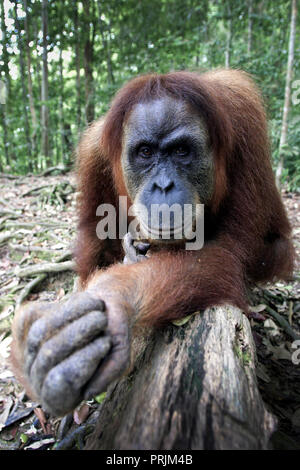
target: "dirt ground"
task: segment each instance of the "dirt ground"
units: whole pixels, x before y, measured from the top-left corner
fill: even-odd
[[[74,175],[69,174],[43,177],[0,178],[0,388],[0,449],[25,449],[82,448],[87,430],[93,427],[97,416],[97,401],[92,400],[83,404],[73,413],[62,419],[52,419],[35,403],[28,398],[13,376],[8,360],[11,340],[11,323],[16,306],[24,300],[60,300],[75,289],[76,282],[71,255],[76,229],[76,192]],[[254,288],[251,301],[254,314],[251,324],[258,356],[257,375],[260,391],[267,406],[278,419],[278,429],[271,440],[275,449],[300,449],[300,356],[297,352],[292,334],[300,334],[300,195],[282,192],[282,196],[292,225],[295,248],[298,255],[294,281]],[[47,274],[39,272],[41,264],[43,270],[47,264]],[[54,271],[59,265],[60,272]]]

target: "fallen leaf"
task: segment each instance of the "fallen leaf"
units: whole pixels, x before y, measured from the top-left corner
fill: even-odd
[[[174,321],[170,322],[176,326],[181,326],[187,323],[193,315],[200,313],[201,312],[194,312],[193,314],[186,316],[178,320],[172,320]]]
[[[280,331],[278,327],[272,319],[268,319],[264,321],[264,326],[267,331],[267,333],[270,337],[274,337],[280,335]]]
[[[39,448],[48,444],[54,443],[55,441],[55,439],[53,438],[46,438],[25,447],[24,446],[24,450],[35,449],[39,449]]]
[[[3,309],[0,315],[0,321],[1,321],[9,316],[13,313],[14,309],[13,305],[6,305]],[[19,283],[15,283],[16,286]],[[10,288],[10,285],[9,286]]]
[[[256,306],[250,306],[249,309],[253,312],[258,313],[265,310],[266,309],[266,305],[264,304],[260,304]]]
[[[20,411],[17,411],[10,414],[5,423],[5,427],[9,426],[14,423],[26,417],[31,414],[34,409],[32,406],[31,408],[27,408]]]
[[[6,370],[1,373],[0,374],[0,380],[6,379],[9,378],[14,377],[14,375],[11,371],[7,370]]]
[[[9,336],[5,338],[0,342],[0,356],[3,356],[1,357],[7,359],[10,353],[10,345],[13,337]]]
[[[62,288],[60,288],[57,294],[57,300],[61,300],[65,295],[65,290]]]
[[[2,413],[0,415],[0,431],[7,425],[5,424],[9,415],[10,410],[13,404],[13,401],[11,397],[9,397],[4,400],[4,405]]]

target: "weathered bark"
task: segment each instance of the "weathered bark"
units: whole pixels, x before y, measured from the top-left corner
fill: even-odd
[[[202,314],[195,314],[185,325],[177,327],[172,325],[149,334],[147,339],[142,339],[141,335],[135,339],[135,357],[133,371],[117,383],[111,385],[100,410],[100,416],[96,428],[87,441],[86,449],[184,450],[199,449],[268,449],[270,437],[275,427],[275,420],[266,410],[257,387],[255,368],[255,348],[248,319],[236,308],[229,306],[209,309]]]
[[[294,59],[294,53],[296,33],[297,5],[297,0],[292,0],[291,5],[291,22],[290,27],[289,48],[287,70],[286,75],[285,94],[282,121],[280,141],[279,148],[279,160],[278,165],[276,171],[276,183],[278,188],[280,188],[280,182],[284,165],[284,156],[282,150],[283,146],[287,143],[288,123],[288,116],[290,107],[291,85],[292,76]]]

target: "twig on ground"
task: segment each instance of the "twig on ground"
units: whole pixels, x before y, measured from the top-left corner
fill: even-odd
[[[24,252],[40,252],[47,253],[52,255],[59,254],[63,254],[61,250],[53,250],[45,247],[30,245],[25,245],[9,243],[9,245],[8,245],[10,249],[19,251]]]
[[[23,278],[24,277],[32,276],[37,274],[48,273],[54,273],[66,271],[70,270],[74,270],[75,266],[75,262],[73,261],[67,261],[63,262],[53,263],[48,263],[38,264],[24,268],[16,270],[15,274],[19,277]]]
[[[266,309],[269,314],[275,319],[289,336],[294,340],[300,339],[300,336],[292,329],[287,320],[284,319],[280,314],[270,307],[271,306],[266,305]]]
[[[288,320],[290,325],[292,325],[293,313],[293,303],[291,300],[289,303],[289,313]]]
[[[28,196],[45,188],[50,187],[48,188],[52,188],[57,184],[49,183],[51,184],[46,184],[38,186],[39,187],[32,188],[24,192],[21,196],[24,197]]]
[[[51,238],[55,239],[58,242],[66,246],[67,245],[65,241],[56,235],[55,233],[51,232],[47,232],[47,235]]]
[[[56,262],[61,262],[65,261],[65,260],[73,255],[73,251],[69,249],[69,250],[64,251],[66,252],[61,253],[61,256],[57,258]]]
[[[0,174],[0,178],[7,179],[16,180],[14,179],[19,179],[20,177],[20,176],[8,174],[2,173]]]
[[[10,215],[12,219],[13,218],[17,218],[17,217],[22,215],[20,211],[17,213],[12,211],[8,209],[1,209],[0,207],[0,217]]]
[[[11,202],[6,200],[2,198],[0,198],[0,204],[1,204],[7,207],[11,207]]]
[[[18,234],[17,234],[10,232],[6,232],[0,235],[0,244],[1,244],[12,238],[17,237],[18,237]]]
[[[39,176],[46,176],[50,174],[55,171],[57,171],[62,174],[66,173],[70,170],[68,168],[63,165],[57,165],[59,166],[50,167],[43,171]]]
[[[33,228],[37,226],[41,226],[51,228],[58,228],[62,227],[67,228],[70,226],[67,223],[58,221],[52,222],[37,221],[35,222],[8,222],[5,224],[7,228]]]
[[[17,309],[26,298],[33,289],[35,287],[47,277],[46,274],[41,274],[39,275],[28,283],[22,290],[16,300],[16,307]]]

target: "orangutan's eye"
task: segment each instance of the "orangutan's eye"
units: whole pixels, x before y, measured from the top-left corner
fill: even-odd
[[[181,157],[187,156],[189,153],[189,148],[185,145],[181,145],[177,147],[174,150],[175,155]]]
[[[144,158],[148,158],[152,156],[152,151],[150,147],[146,146],[141,146],[138,151],[138,155]]]

